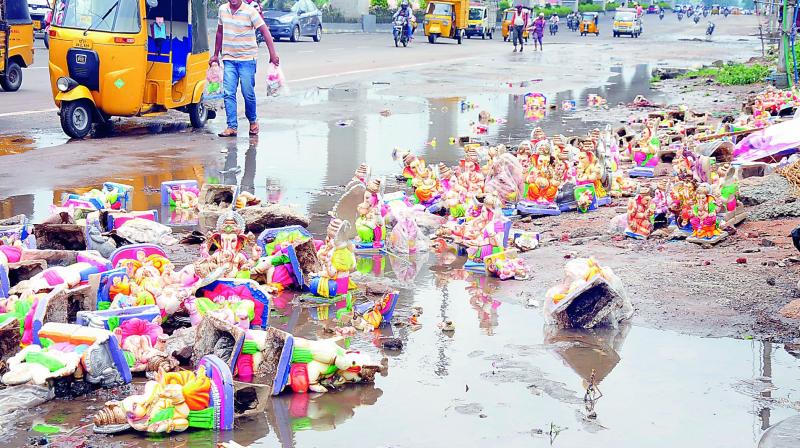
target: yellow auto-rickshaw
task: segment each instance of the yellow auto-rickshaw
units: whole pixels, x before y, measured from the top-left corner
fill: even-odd
[[[511,37],[511,22],[513,18],[516,8],[509,8],[504,11],[503,19],[501,25],[501,32],[504,41],[508,41]],[[527,43],[529,35],[529,30],[527,28],[523,30],[523,38]],[[524,12],[527,12],[529,18],[532,18],[532,11],[527,8],[523,8]]]
[[[599,19],[599,14],[596,12],[584,12],[582,14],[580,26],[580,35],[584,36],[592,33],[599,37],[599,27],[598,23]]]
[[[22,68],[30,66],[33,62],[34,51],[33,47],[34,41],[34,35],[33,24],[29,12],[27,2],[23,0],[0,0],[0,86],[4,90],[10,92],[17,91],[22,85]]]
[[[163,114],[172,109],[188,113],[193,127],[202,128],[208,118],[214,118],[214,112],[207,109],[203,101],[209,57],[209,46],[206,22],[206,0],[57,0],[50,30],[50,80],[55,103],[59,107],[62,128],[69,137],[83,138],[90,132],[94,123],[108,124],[111,116],[151,116]]]
[[[428,3],[424,20],[424,31],[430,43],[435,43],[439,37],[444,37],[454,39],[461,44],[465,35],[465,30],[467,26],[467,21],[469,4],[469,0],[433,0]]]

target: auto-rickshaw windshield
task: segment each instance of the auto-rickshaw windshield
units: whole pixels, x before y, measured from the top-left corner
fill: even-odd
[[[427,13],[435,15],[451,15],[453,11],[451,4],[447,3],[432,2],[428,4]]]
[[[64,13],[61,22],[56,26],[94,31],[125,33],[138,33],[141,29],[141,23],[138,0],[63,0]]]
[[[510,21],[512,20],[514,15],[514,11],[507,11],[505,14],[505,18],[504,20]]]
[[[483,13],[482,15],[483,10],[477,8],[473,8],[469,10],[469,20],[481,20],[483,17]]]
[[[585,14],[582,16],[582,20],[585,21],[594,21],[596,17],[595,15],[591,14]]]
[[[631,12],[617,12],[614,18],[615,21],[621,21],[630,22],[634,21],[635,17],[635,13]]]

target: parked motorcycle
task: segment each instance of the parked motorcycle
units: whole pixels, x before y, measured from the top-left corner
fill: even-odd
[[[393,37],[396,48],[401,44],[405,47],[409,44],[410,38],[408,28],[408,21],[407,17],[403,16],[398,16],[393,23]]]
[[[711,37],[713,33],[715,28],[715,24],[714,23],[709,21],[707,26],[706,33],[707,36]]]

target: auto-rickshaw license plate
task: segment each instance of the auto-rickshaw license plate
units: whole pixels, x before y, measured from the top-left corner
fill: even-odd
[[[86,49],[91,49],[92,47],[92,41],[88,39],[84,39],[82,38],[74,41],[73,46],[73,47],[77,48]]]
[[[41,29],[42,26],[40,21],[36,20],[38,21],[33,21],[33,29],[35,30],[37,30]]]

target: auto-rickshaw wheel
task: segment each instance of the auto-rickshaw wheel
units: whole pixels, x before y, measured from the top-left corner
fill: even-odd
[[[504,42],[507,42],[508,40],[508,36],[504,36],[503,38]]]
[[[436,40],[436,36],[434,34],[430,34],[429,36],[428,34],[428,42],[432,44],[434,44]]]
[[[190,120],[192,127],[200,129],[204,127],[208,119],[208,109],[202,101],[199,103],[195,103],[188,105],[187,109],[189,114]]]
[[[60,116],[60,120],[63,131],[71,138],[81,139],[87,136],[92,131],[93,113],[93,106],[89,100],[83,99],[62,103]]]
[[[22,81],[22,71],[20,66],[15,61],[8,61],[8,64],[4,73],[0,77],[0,85],[5,91],[10,92],[16,91],[21,87]]]
[[[458,44],[462,44],[463,39],[465,34],[464,30],[457,30],[456,33],[456,39]]]

